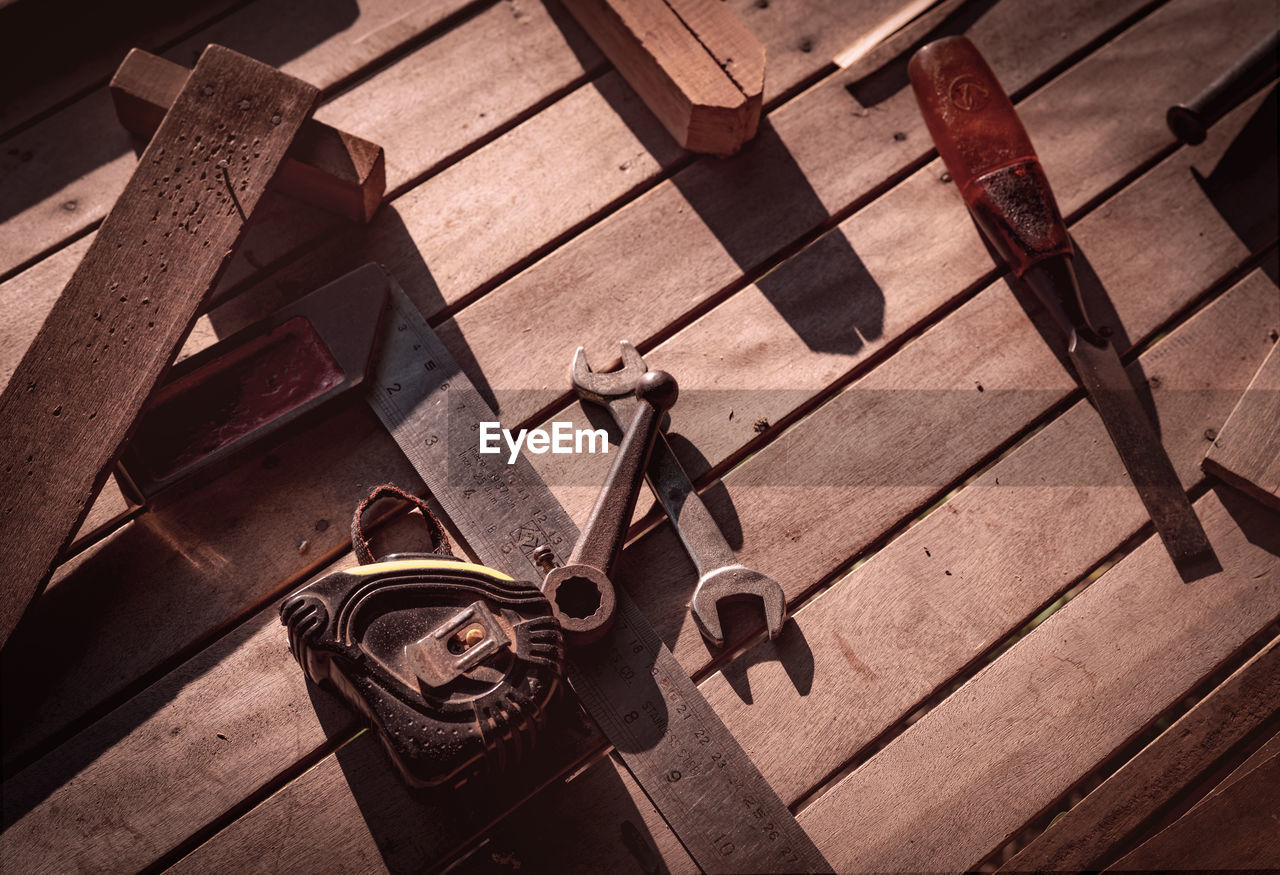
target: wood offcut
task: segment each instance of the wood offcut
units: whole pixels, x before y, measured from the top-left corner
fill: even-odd
[[[755,135],[761,114],[765,67],[765,48],[720,0],[565,0],[568,9],[681,146],[692,151],[720,155],[731,155]]]
[[[1276,345],[1259,370],[1213,443],[1202,464],[1203,469],[1273,508],[1280,510],[1280,344]]]
[[[299,131],[278,172],[269,184],[271,188],[356,221],[368,221],[376,210],[385,191],[385,156],[382,146],[309,118]],[[125,58],[111,80],[110,89],[117,116],[123,126],[137,136],[149,139],[182,89],[191,71],[178,64],[135,47]]]
[[[7,531],[0,553],[6,572],[0,608],[0,641],[6,640],[29,602],[42,587],[102,485],[148,396],[171,364],[266,187],[320,93],[313,86],[223,47],[211,45],[204,53],[141,158],[129,182],[0,397],[0,514]]]

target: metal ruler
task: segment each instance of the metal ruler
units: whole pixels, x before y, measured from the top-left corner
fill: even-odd
[[[619,588],[616,623],[602,641],[570,652],[569,684],[695,862],[706,872],[828,872],[832,869],[626,593]],[[384,321],[382,350],[367,389],[371,406],[482,562],[519,579],[540,580],[543,575],[531,555],[543,543],[565,561],[579,535],[575,525],[524,456],[507,466],[505,456],[478,453],[478,422],[498,419],[411,302],[392,279],[389,317]]]

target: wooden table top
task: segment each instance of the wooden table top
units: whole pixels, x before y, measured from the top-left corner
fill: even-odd
[[[782,582],[794,616],[774,643],[741,610],[727,615],[735,648],[713,653],[687,613],[694,569],[646,492],[617,576],[836,870],[1280,865],[1265,835],[1279,808],[1275,736],[1280,716],[1280,516],[1200,471],[1201,458],[1279,336],[1274,89],[1263,89],[1213,127],[1204,145],[1180,148],[1164,124],[1164,109],[1199,92],[1278,22],[1274,4],[1235,0],[969,0],[945,25],[977,43],[1016,102],[1072,230],[1088,302],[1130,367],[1216,552],[1221,571],[1184,581],[1163,549],[1044,312],[988,252],[934,152],[899,60],[841,71],[830,60],[905,0],[728,0],[768,52],[764,118],[757,138],[730,160],[683,153],[555,0],[219,1],[112,31],[74,64],[40,78],[0,108],[0,372],[7,381],[137,163],[132,141],[115,120],[105,81],[131,45],[189,64],[208,42],[224,43],[322,88],[318,119],[385,147],[388,194],[367,226],[269,192],[183,353],[188,355],[370,260],[392,273],[510,428],[603,421],[571,399],[567,367],[579,344],[603,368],[625,338],[681,382],[671,441],[744,563]],[[694,864],[592,727],[565,710],[536,765],[486,799],[413,795],[400,784],[375,739],[337,699],[304,681],[277,617],[279,600],[310,578],[353,563],[347,528],[353,507],[379,482],[425,488],[373,414],[356,398],[223,475],[111,529],[65,561],[3,650],[4,870],[259,870],[690,871]],[[581,525],[611,455],[529,457]],[[122,500],[109,484],[85,526],[111,517]]]

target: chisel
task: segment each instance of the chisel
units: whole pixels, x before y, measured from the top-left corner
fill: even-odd
[[[1178,567],[1212,556],[1209,542],[1115,349],[1092,325],[1082,300],[1072,261],[1073,245],[1045,175],[1015,109],[982,55],[968,39],[958,36],[941,39],[920,49],[910,61],[908,72],[918,103],[936,147],[982,233],[1018,277],[1027,283],[1066,336],[1068,354],[1158,532]]]

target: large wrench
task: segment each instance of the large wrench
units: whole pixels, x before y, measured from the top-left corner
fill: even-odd
[[[612,624],[617,609],[615,591],[610,579],[611,567],[624,542],[655,440],[659,435],[662,416],[675,402],[678,392],[676,380],[662,371],[649,372],[643,370],[631,380],[628,392],[633,404],[625,435],[600,491],[590,516],[565,565],[547,569],[541,588],[551,604],[553,612],[570,644],[588,644],[602,637]],[[541,563],[547,559],[548,550],[534,558]]]
[[[774,579],[740,564],[670,447],[664,435],[658,434],[647,468],[648,482],[676,529],[697,571],[699,580],[691,600],[691,613],[703,636],[716,646],[724,646],[724,637],[718,606],[723,602],[757,598],[762,602],[766,628],[771,639],[778,635],[785,620],[786,600],[784,590]],[[612,372],[592,372],[582,347],[575,352],[572,369],[573,386],[580,398],[608,408],[615,421],[623,428],[633,419],[638,402],[633,393],[638,377],[648,371],[644,360],[630,343],[623,341],[621,345],[622,369]]]

